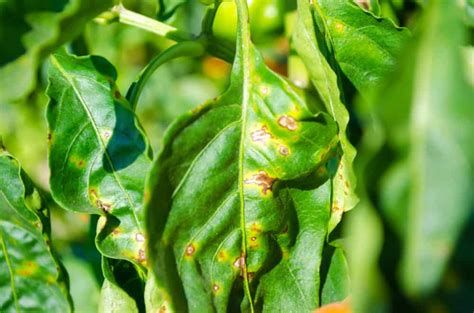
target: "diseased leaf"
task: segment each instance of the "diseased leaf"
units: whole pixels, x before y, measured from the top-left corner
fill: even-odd
[[[96,240],[99,250],[108,257],[123,259],[142,265],[146,264],[144,225],[142,207],[145,176],[149,168],[151,152],[144,134],[129,104],[120,94],[115,85],[116,73],[111,64],[101,57],[79,57],[63,54],[56,54],[51,57],[49,73],[50,84],[47,92],[50,98],[47,115],[50,130],[49,151],[49,162],[51,170],[50,183],[53,197],[64,208],[74,211],[102,215]]]
[[[163,147],[149,176],[148,192],[151,198],[146,205],[150,256],[164,310],[207,312],[248,311],[258,307],[271,313],[276,302],[292,299],[286,306],[298,312],[310,311],[317,308],[319,291],[319,267],[329,219],[330,184],[325,165],[337,146],[337,126],[327,114],[310,112],[294,87],[265,66],[261,56],[250,42],[248,15],[243,1],[238,1],[240,23],[236,56],[230,86],[227,92],[177,120],[166,134]],[[280,273],[279,279],[288,283],[278,282],[272,284]]]
[[[99,1],[89,0],[55,0],[28,1],[6,0],[0,3],[0,42],[2,49],[0,56],[0,84],[2,88],[0,95],[0,102],[17,100],[27,95],[36,85],[37,70],[44,58],[65,43],[79,35],[87,22],[113,5],[114,0],[103,0]]]
[[[346,130],[349,119],[349,114],[343,103],[341,102],[337,76],[324,56],[320,49],[319,45],[309,2],[304,0],[298,0],[298,11],[297,24],[293,36],[294,47],[306,66],[312,82],[320,96],[327,110],[332,116],[339,126],[339,132],[338,137],[342,148],[342,152],[336,174],[333,179],[333,199],[331,207],[332,211],[329,223],[329,232],[331,232],[341,220],[343,212],[347,211],[353,208],[358,200],[354,191],[356,183],[355,176],[353,172],[352,165],[356,152],[346,136]]]
[[[65,275],[51,248],[49,217],[48,209],[44,205],[37,191],[16,160],[2,148],[0,143],[0,279],[0,312],[71,312]]]
[[[382,196],[380,205],[383,212],[390,212],[386,216],[399,233],[404,231],[401,270],[402,283],[406,293],[414,297],[424,295],[432,291],[440,281],[457,239],[469,214],[473,201],[472,191],[474,187],[474,151],[472,144],[474,140],[474,107],[471,103],[474,95],[464,76],[461,46],[464,41],[463,27],[455,3],[439,0],[428,3],[419,31],[400,62],[400,67],[371,101],[367,109],[374,113],[365,116],[368,120],[373,119],[380,124],[379,130],[371,139],[382,138],[381,148],[375,147],[376,157],[382,155],[384,151],[392,151],[393,162],[384,162],[382,169],[386,171],[381,188],[395,187],[395,194]],[[395,205],[401,212],[393,215]],[[369,166],[377,163],[375,158]]]
[[[390,20],[376,17],[369,12],[364,11],[348,0],[318,0],[313,2],[313,10],[317,26],[327,45],[341,69],[362,95],[366,97],[381,80],[395,69],[397,57],[410,35],[408,29],[396,27]]]

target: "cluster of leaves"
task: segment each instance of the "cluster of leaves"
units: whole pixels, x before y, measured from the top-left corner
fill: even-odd
[[[144,16],[111,1],[5,1],[0,4],[0,42],[9,42],[1,56],[2,103],[28,97],[35,86],[39,67],[48,55],[47,123],[50,200],[66,210],[100,216],[96,223],[95,244],[102,258],[103,283],[99,308],[101,312],[309,312],[351,307],[355,312],[387,312],[399,306],[409,309],[427,309],[446,272],[457,242],[462,246],[461,232],[472,214],[474,179],[474,111],[472,86],[468,83],[461,46],[466,44],[466,25],[472,25],[472,3],[467,1],[460,6],[448,0],[404,1],[297,0],[287,5],[289,43],[287,76],[273,71],[253,40],[255,14],[250,14],[246,0],[235,1],[236,35],[220,37],[213,23],[222,1],[160,0],[156,19]],[[44,198],[14,159],[2,146],[0,153],[0,273],[0,311],[71,311],[73,307],[68,291],[67,275],[51,247],[49,212]],[[137,112],[140,97],[157,68],[179,57],[200,57],[206,53],[233,63],[228,87],[223,94],[180,116],[169,126],[155,154]],[[99,21],[129,24],[176,41],[151,60],[122,95],[114,66],[101,56],[71,54],[63,46],[80,35],[88,21],[102,13]],[[189,34],[197,20],[202,25],[200,34]],[[467,284],[474,282],[472,268],[466,275]]]

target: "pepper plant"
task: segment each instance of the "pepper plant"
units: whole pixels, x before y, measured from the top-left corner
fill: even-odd
[[[451,312],[472,311],[472,300],[454,300],[444,293],[444,281],[454,274],[462,283],[459,295],[473,291],[473,272],[464,266],[471,256],[460,256],[458,249],[471,239],[474,178],[474,126],[472,40],[473,5],[470,1],[306,0],[210,1],[158,0],[156,14],[130,10],[127,2],[78,0],[40,1],[3,0],[0,4],[1,75],[0,104],[9,107],[31,102],[41,93],[47,96],[44,118],[48,125],[41,144],[47,147],[49,182],[40,188],[24,171],[6,136],[0,150],[0,312],[71,312],[82,307],[68,292],[73,283],[55,248],[49,206],[91,216],[91,233],[101,260],[101,292],[97,310],[103,312],[377,312],[433,310],[440,296]],[[177,117],[160,137],[147,128],[140,106],[147,89],[167,81],[157,69],[191,59],[201,61],[212,56],[212,68],[230,64],[228,83],[223,92]],[[101,56],[90,54],[84,46],[84,29],[93,23],[105,28],[117,23],[167,39],[166,46],[152,58],[125,90],[120,89],[121,70]],[[269,58],[268,48],[280,41],[279,67]],[[158,150],[152,146],[158,136]]]

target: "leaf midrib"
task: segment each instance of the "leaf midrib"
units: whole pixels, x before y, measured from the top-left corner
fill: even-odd
[[[239,159],[238,163],[239,173],[239,181],[240,213],[241,217],[240,221],[240,225],[242,236],[242,252],[244,256],[242,265],[242,270],[244,281],[244,292],[248,298],[251,312],[254,312],[253,304],[247,270],[246,224],[245,213],[244,178],[245,141],[247,133],[247,113],[250,99],[251,79],[251,69],[253,69],[251,62],[251,54],[250,31],[247,1],[241,0],[236,1],[237,6],[238,26],[241,29],[238,32],[236,61],[240,53],[242,62],[239,65],[242,72],[242,104],[241,127],[241,134],[239,146]]]
[[[51,58],[53,64],[59,71],[68,82],[73,89],[83,108],[85,112],[88,116],[90,123],[93,128],[96,135],[97,139],[112,170],[113,175],[116,181],[120,188],[123,192],[130,206],[135,222],[137,226],[140,230],[142,229],[141,225],[136,214],[136,207],[134,206],[129,194],[122,184],[116,172],[114,165],[108,152],[106,146],[101,137],[98,128],[92,115],[90,111],[80,93],[73,79],[60,64],[55,55],[52,55]]]

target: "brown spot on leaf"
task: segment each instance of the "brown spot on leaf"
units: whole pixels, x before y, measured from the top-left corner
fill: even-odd
[[[252,224],[250,230],[255,233],[260,233],[262,230],[261,224],[260,224],[256,222],[255,222],[253,223]]]
[[[267,191],[272,190],[273,182],[274,184],[275,179],[270,177],[265,171],[259,171],[258,173],[253,175],[252,178],[248,179],[245,180],[244,183],[249,184],[255,184],[262,187],[262,192],[265,196],[267,192]]]
[[[219,291],[220,287],[218,286],[220,285],[214,284],[212,288],[214,292],[215,292]]]
[[[250,238],[252,242],[253,241],[256,241],[257,238],[254,236]]]
[[[186,248],[185,250],[185,254],[188,256],[192,256],[195,252],[195,248],[193,244],[189,244]]]
[[[103,130],[103,136],[106,140],[110,138],[112,134],[113,133],[109,130],[105,130],[104,132]]]
[[[267,127],[264,125],[262,128],[253,132],[252,131],[251,137],[254,142],[261,142],[265,144],[269,139],[273,138],[273,137],[268,131]]]
[[[282,127],[286,128],[291,131],[293,131],[297,129],[297,124],[296,120],[292,117],[291,116],[283,115],[278,120],[278,124]]]
[[[144,242],[145,240],[145,238],[143,234],[141,233],[137,233],[135,236],[136,241],[139,242]]]
[[[249,281],[252,281],[255,276],[255,273],[253,272],[248,272],[247,275]]]
[[[116,99],[120,99],[121,97],[121,95],[119,91],[117,90],[115,90],[114,93],[114,98]]]
[[[331,210],[333,213],[337,213],[341,211],[341,209],[336,202],[332,207]]]
[[[245,254],[243,253],[234,261],[233,266],[240,269],[240,276],[243,277],[244,271],[244,269],[246,265]]]
[[[146,261],[146,254],[144,249],[139,249],[138,252],[138,259],[137,257],[138,262],[142,263]]]
[[[158,313],[165,313],[167,310],[165,305],[162,305],[159,309]]]
[[[95,188],[90,188],[89,191],[89,193],[93,203],[94,203],[97,208],[101,209],[104,213],[108,213],[111,211],[112,207],[112,205],[100,199],[99,199],[97,191]]]
[[[100,209],[106,213],[109,213],[111,211],[112,205],[108,203],[106,203],[99,199],[97,199],[96,202],[96,206]]]
[[[280,145],[279,148],[279,153],[285,156],[289,155],[289,151],[287,147],[283,145]]]
[[[240,268],[243,261],[243,257],[241,256],[239,256],[233,263],[234,266],[238,268]]]
[[[221,262],[226,260],[227,258],[227,253],[225,251],[221,250],[218,254],[217,257],[220,262],[221,260]]]

